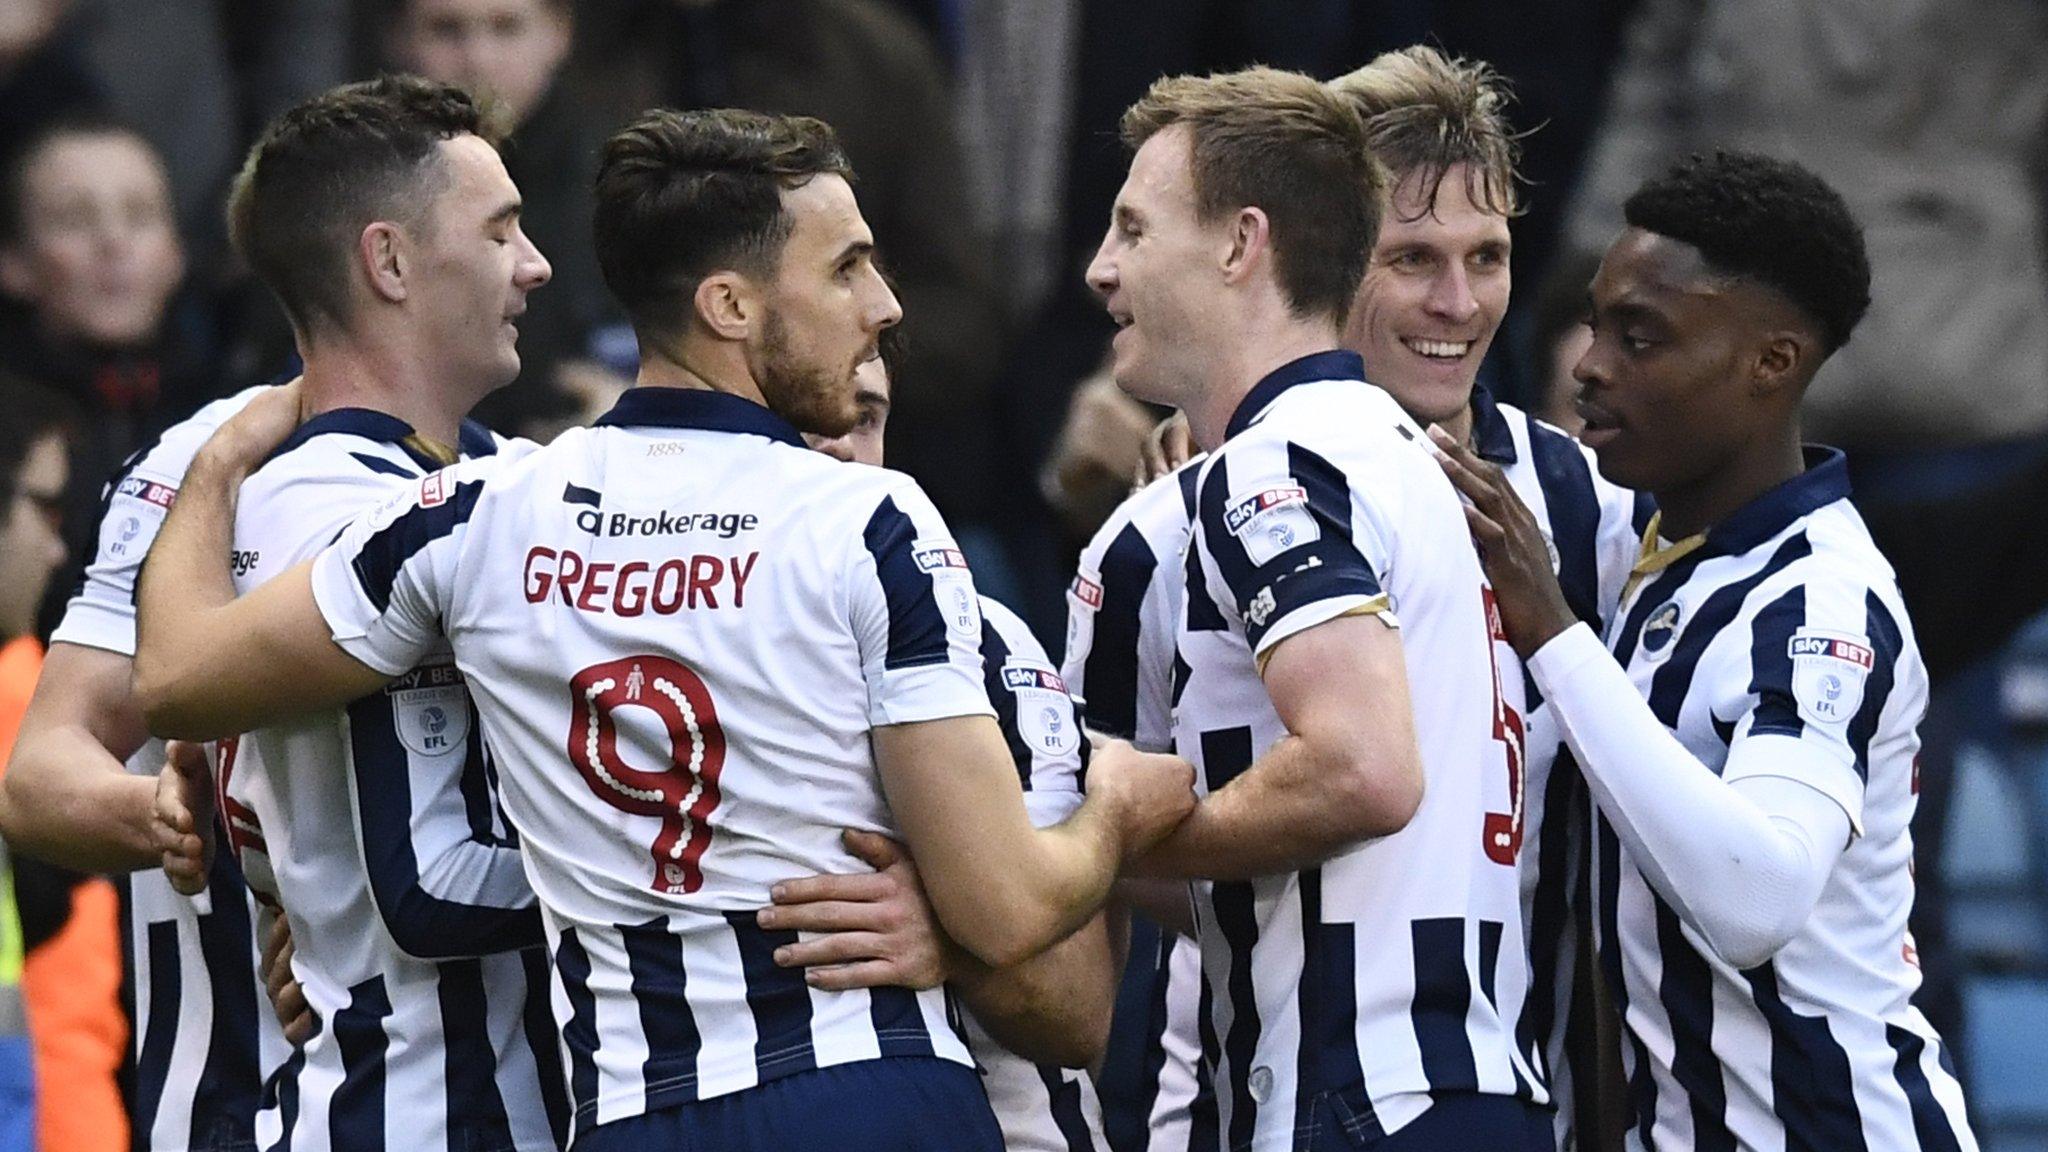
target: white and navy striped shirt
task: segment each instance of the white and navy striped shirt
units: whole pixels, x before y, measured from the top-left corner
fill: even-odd
[[[1502,699],[1484,579],[1455,494],[1412,421],[1386,393],[1366,383],[1356,354],[1329,351],[1290,362],[1256,384],[1230,420],[1223,445],[1202,465],[1177,670],[1175,728],[1178,751],[1196,764],[1198,791],[1219,791],[1287,733],[1259,678],[1259,660],[1285,638],[1348,614],[1371,611],[1400,626],[1425,778],[1424,800],[1405,830],[1343,851],[1316,868],[1244,882],[1215,882],[1198,905],[1204,968],[1214,1007],[1202,1041],[1213,1066],[1225,1148],[1292,1149],[1299,1132],[1334,1123],[1358,1139],[1399,1131],[1445,1093],[1485,1093],[1543,1102],[1544,1092],[1513,1034],[1528,986],[1515,853],[1521,794],[1509,752],[1517,719]]]
[[[1068,629],[1063,671],[1093,730],[1129,740],[1145,752],[1173,751],[1171,689],[1176,636],[1185,592],[1185,559],[1192,528],[1200,456],[1169,475],[1159,478],[1121,504],[1084,548],[1068,597]],[[1207,1013],[1197,944],[1192,938],[1162,930],[1155,949],[1132,953],[1128,965],[1148,969],[1126,976],[1147,988],[1144,1019],[1125,1023],[1143,1029],[1133,1077],[1145,1116],[1145,1152],[1201,1152],[1218,1147],[1214,1099],[1208,1068],[1202,1063],[1198,1020]]]
[[[1860,832],[1838,858],[1808,923],[1769,961],[1740,972],[1721,960],[1654,890],[1601,816],[1594,853],[1601,966],[1627,1021],[1634,1147],[1759,1152],[1792,1149],[1974,1149],[1958,1088],[1938,1038],[1910,999],[1921,981],[1907,926],[1913,899],[1910,822],[1917,805],[1917,725],[1926,707],[1927,679],[1892,574],[1852,504],[1842,455],[1809,449],[1808,469],[1713,527],[1691,551],[1672,550],[1625,598],[1607,643],[1655,714],[1702,763],[1719,774],[1736,746],[1753,737],[1795,738],[1820,753],[1796,777],[1838,801]]]
[[[338,711],[293,720],[222,745],[217,775],[227,840],[259,898],[282,907],[293,928],[295,974],[320,1025],[280,1074],[276,1105],[258,1121],[262,1144],[305,1151],[393,1148],[440,1152],[485,1148],[530,1152],[559,1148],[567,1137],[568,1110],[557,1039],[548,1004],[540,918],[512,833],[500,812],[495,775],[461,675],[443,646],[393,684]],[[312,417],[242,487],[234,539],[236,589],[244,593],[322,550],[356,517],[417,484],[440,464],[413,444],[411,427],[394,416],[364,409],[340,409]],[[465,424],[461,448],[468,457],[491,455],[498,446],[481,425]]]
[[[1534,1050],[1538,1070],[1551,1091],[1561,1148],[1575,1147],[1574,1093],[1566,1054],[1581,918],[1586,913],[1589,796],[1548,706],[1512,649],[1498,650],[1503,675],[1521,678],[1526,696],[1525,820],[1520,863],[1523,924],[1530,951],[1530,992],[1518,1028],[1523,1051]],[[1478,456],[1498,465],[1543,532],[1554,554],[1557,578],[1575,615],[1597,633],[1604,632],[1626,585],[1652,501],[1600,477],[1591,452],[1559,430],[1493,398],[1482,385],[1471,396],[1472,440]]]
[[[252,1147],[266,1083],[289,1051],[267,1001],[258,969],[257,921],[264,916],[246,888],[232,853],[217,852],[207,890],[190,899],[174,892],[160,869],[141,870],[126,879],[136,1073],[129,1117],[136,1147],[147,1152],[199,1152]],[[254,388],[210,404],[136,454],[108,484],[103,500],[96,551],[51,641],[96,648],[132,658],[135,651],[135,583],[141,567],[195,453],[216,429],[257,393]],[[163,744],[150,739],[127,760],[130,772],[153,775],[163,765]]]
[[[982,678],[980,614],[971,576],[946,527],[916,484],[898,473],[840,463],[809,450],[794,429],[761,405],[713,391],[631,389],[595,428],[571,431],[544,449],[451,467],[353,527],[314,563],[313,590],[338,643],[369,665],[394,675],[412,667],[445,635],[475,700],[544,920],[555,971],[554,1008],[566,1045],[576,1130],[736,1091],[804,1070],[881,1057],[925,1055],[971,1064],[940,990],[816,991],[772,956],[793,934],[763,930],[754,916],[780,879],[863,869],[841,844],[842,828],[898,835],[872,759],[871,728],[992,712]]]
[[[1015,763],[1033,825],[1045,828],[1069,818],[1082,803],[1088,745],[1064,680],[1026,624],[1000,602],[982,598],[982,652],[986,691]],[[1094,1083],[1085,1071],[1037,1063],[1008,1051],[991,1037],[970,1011],[965,1013],[966,1032],[1008,1152],[1108,1152]]]

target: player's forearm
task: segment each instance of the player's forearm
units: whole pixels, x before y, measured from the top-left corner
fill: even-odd
[[[1103,913],[1061,942],[1024,963],[1000,971],[972,961],[955,963],[951,983],[978,1021],[1005,1048],[1035,1062],[1083,1069],[1098,1060],[1107,1041],[1118,976],[1117,959]]]
[[[1104,802],[1092,796],[1072,817],[1057,826],[1032,832],[1026,860],[1004,870],[1003,886],[1011,889],[1008,900],[990,901],[967,915],[1008,923],[982,926],[977,934],[987,941],[987,947],[969,947],[980,960],[996,968],[1013,968],[1073,934],[1105,905],[1111,893],[1123,855],[1116,820]],[[940,915],[957,941],[968,943],[955,931],[943,908]]]
[[[1179,828],[1140,861],[1136,870],[1145,875],[1187,879],[1246,880],[1314,867],[1364,840],[1398,831],[1414,807],[1377,783],[1378,773],[1338,762],[1298,736],[1282,738],[1241,775],[1205,798]]]
[[[0,832],[11,851],[75,870],[87,872],[127,872],[157,866],[162,859],[150,829],[156,790],[153,777],[132,775],[88,730],[73,726],[38,729],[26,725],[11,757],[0,806]]]
[[[1787,942],[1811,912],[1849,829],[1847,815],[1829,799],[1803,784],[1781,780],[1749,790],[1717,775],[1690,753],[1658,719],[1589,628],[1579,624],[1541,649],[1529,663],[1587,780],[1597,806],[1656,891],[1727,961],[1740,969],[1766,960]],[[1753,795],[1772,798],[1768,810]]]

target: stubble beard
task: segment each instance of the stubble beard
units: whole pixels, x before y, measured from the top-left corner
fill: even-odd
[[[769,407],[801,432],[831,438],[843,437],[858,424],[859,412],[854,402],[850,369],[842,380],[830,368],[802,361],[791,348],[788,330],[779,313],[771,310],[765,321],[759,388]]]

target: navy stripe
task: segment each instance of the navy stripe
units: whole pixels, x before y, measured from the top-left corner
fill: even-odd
[[[1149,1151],[1149,1122],[1158,1102],[1161,1078],[1168,1058],[1164,1038],[1170,1023],[1171,962],[1177,937],[1173,932],[1156,927],[1144,917],[1134,915],[1131,921],[1132,951],[1125,978],[1126,989],[1141,977],[1138,961],[1138,942],[1146,934],[1153,936],[1152,961],[1150,975],[1151,985],[1146,996],[1145,1033],[1139,1061],[1139,1079],[1133,1095],[1141,1110],[1137,1126],[1141,1134],[1135,1148]],[[1117,1133],[1110,1133],[1113,1144],[1122,1149]],[[1105,1125],[1111,1121],[1105,1107]]]
[[[1252,969],[1258,934],[1254,888],[1249,882],[1217,881],[1212,884],[1211,900],[1217,926],[1228,948],[1227,994],[1232,1008],[1232,1018],[1221,1048],[1230,1072],[1228,1146],[1235,1149],[1250,1145],[1257,1118],[1257,1105],[1250,1093],[1249,1079],[1262,1029]]]
[[[300,1090],[299,1079],[305,1062],[306,1048],[302,1043],[272,1076],[272,1088],[266,1094],[274,1094],[281,1126],[280,1137],[266,1152],[290,1152],[300,1109]],[[313,1018],[313,1034],[317,1035],[320,1029],[320,1022],[317,1016]],[[136,1147],[147,1147],[139,1139]],[[306,1043],[311,1044],[310,1035]]]
[[[985,689],[1024,792],[1032,791],[1033,751],[1024,739],[1019,726],[1017,694],[1003,681],[1004,665],[1012,652],[990,617],[983,615],[980,651]]]
[[[458,428],[458,448],[463,456],[471,458],[489,457],[498,454],[499,447],[496,439],[488,428],[475,419],[464,419]]]
[[[755,1060],[762,1080],[816,1067],[810,1029],[812,1013],[808,989],[800,970],[779,967],[772,956],[776,948],[797,943],[799,934],[790,930],[765,930],[758,925],[754,911],[730,911],[723,914],[735,936],[741,960],[748,1004],[756,1026]]]
[[[1793,664],[1788,646],[1794,633],[1806,624],[1806,586],[1798,584],[1758,612],[1752,622],[1750,659],[1752,675],[1747,691],[1757,698],[1749,734],[1802,735],[1806,728],[1793,693]]]
[[[698,1100],[698,1062],[702,1040],[686,995],[688,982],[682,942],[663,917],[638,925],[623,925],[619,928],[631,975],[631,987],[649,1053],[641,1068],[648,1111]]]
[[[538,945],[543,939],[538,907],[504,908],[442,899],[431,894],[422,886],[412,831],[412,773],[410,753],[397,733],[396,696],[384,689],[348,705],[352,765],[366,869],[374,901],[395,944],[410,956],[425,959],[483,955]],[[479,725],[472,706],[469,719],[473,732]]]
[[[1694,1131],[1694,1148],[1699,1152],[1733,1152],[1736,1140],[1727,1125],[1727,1099],[1722,1067],[1712,1048],[1713,1020],[1713,974],[1706,960],[1685,941],[1678,917],[1660,896],[1653,894],[1657,944],[1662,965],[1658,997],[1670,1022],[1675,1051],[1671,1063],[1671,1076],[1685,1093]]]
[[[492,1038],[482,960],[471,958],[438,964],[438,994],[444,1046],[444,1081],[449,1141],[452,1147],[513,1147],[513,1136],[504,1100],[497,1081],[498,1057]]]
[[[1197,1009],[1198,1035],[1202,1053],[1195,1066],[1196,1094],[1190,1105],[1190,1129],[1189,1152],[1221,1152],[1222,1138],[1219,1104],[1214,1081],[1214,1069],[1223,1049],[1215,1032],[1213,991],[1204,972],[1200,985]]]
[[[393,588],[403,565],[426,546],[446,536],[470,518],[483,490],[482,480],[461,483],[439,505],[419,505],[403,513],[364,542],[351,564],[359,587],[379,612],[388,610]]]
[[[385,1148],[386,1084],[385,1059],[388,1041],[382,1022],[393,1012],[381,974],[350,988],[351,1002],[335,1014],[333,1032],[343,1065],[343,1081],[330,1100],[329,1128],[332,1147],[353,1152],[377,1152]]]
[[[1594,811],[1599,893],[1599,926],[1598,955],[1603,980],[1613,999],[1615,1018],[1622,1022],[1622,1033],[1632,1048],[1628,1087],[1641,1142],[1647,1147],[1655,1147],[1651,1138],[1655,1117],[1656,1087],[1648,1051],[1635,1029],[1626,1023],[1630,997],[1619,944],[1618,919],[1618,896],[1621,864],[1618,837],[1604,814]]]
[[[1481,993],[1488,1005],[1498,1011],[1498,1001],[1496,993],[1498,963],[1504,927],[1501,921],[1481,920],[1478,926],[1478,978]]]
[[[466,740],[464,765],[458,783],[472,840],[481,844],[496,845],[502,843],[496,824],[497,806],[494,773],[488,765],[479,718],[472,707]]]
[[[1536,880],[1531,900],[1528,939],[1530,962],[1529,992],[1517,1032],[1522,1051],[1535,1053],[1538,1069],[1547,1080],[1552,1074],[1548,1041],[1557,1025],[1559,1005],[1569,999],[1569,989],[1562,986],[1561,956],[1572,924],[1571,897],[1573,882],[1570,865],[1573,842],[1584,838],[1579,769],[1569,749],[1561,745],[1553,758],[1539,803],[1543,817],[1535,854]]]
[[[571,1112],[561,1060],[561,1048],[552,1011],[547,954],[543,948],[528,948],[519,953],[526,982],[526,992],[523,1010],[523,1031],[533,1059],[538,1086],[551,1131],[558,1146],[564,1147],[568,1144]]]
[[[1846,1050],[1833,1037],[1826,1018],[1805,1016],[1791,1009],[1783,999],[1773,962],[1744,971],[1754,1001],[1770,1028],[1773,1111],[1786,1130],[1786,1152],[1867,1152],[1860,1112],[1855,1099],[1855,1079]]]
[[[1079,1080],[1069,1081],[1058,1067],[1037,1065],[1038,1074],[1047,1092],[1051,1117],[1065,1144],[1067,1152],[1093,1152],[1093,1141],[1082,1111],[1082,1092]]]
[[[601,503],[601,493],[596,490],[579,486],[573,483],[566,483],[562,498],[565,503],[585,505],[591,507],[599,507]]]
[[[1867,678],[1863,700],[1847,731],[1848,742],[1855,756],[1855,767],[1861,779],[1868,780],[1868,748],[1896,679],[1897,668],[1904,651],[1904,639],[1898,623],[1874,591],[1866,591],[1866,634],[1874,656],[1874,665]]]
[[[1702,656],[1713,641],[1734,620],[1751,591],[1795,561],[1811,554],[1811,546],[1803,531],[1786,540],[1763,566],[1747,578],[1717,588],[1694,611],[1690,620],[1680,620],[1680,634],[1666,663],[1653,675],[1649,697],[1650,708],[1667,728],[1677,731],[1679,714]]]
[[[1172,663],[1170,682],[1170,704],[1172,708],[1178,709],[1192,671],[1191,666],[1185,661],[1176,647]]]
[[[1202,732],[1199,737],[1204,775],[1210,794],[1217,792],[1250,767],[1254,760],[1251,728],[1243,726]]]
[[[422,479],[422,473],[389,460],[366,453],[350,451],[349,455],[372,472],[412,480]]]
[[[1600,604],[1598,547],[1601,512],[1588,461],[1576,441],[1530,420],[1526,425],[1531,447],[1531,460],[1545,503],[1545,514],[1559,561],[1558,580],[1575,616],[1599,633],[1604,627]]]
[[[1961,1152],[1960,1140],[1950,1119],[1935,1097],[1921,1063],[1927,1041],[1922,1036],[1888,1023],[1885,1037],[1896,1054],[1893,1075],[1909,1103],[1918,1152]]]
[[[864,542],[874,560],[889,612],[889,638],[884,667],[889,670],[945,663],[949,657],[946,624],[938,606],[934,578],[920,569],[913,554],[916,532],[913,521],[898,509],[892,498],[884,498],[864,530]]]
[[[208,1141],[254,1141],[254,1118],[261,1100],[263,1085],[259,1028],[262,1014],[267,1013],[253,955],[254,935],[246,886],[233,852],[216,852],[207,883],[214,896],[211,913],[198,917],[198,938],[211,992],[212,1018],[205,1063],[193,1093],[192,1144],[206,1147]]]
[[[1177,482],[1181,495],[1184,520],[1191,523],[1196,515],[1198,484],[1200,477],[1200,467],[1190,464],[1182,467],[1176,475]]]
[[[1356,925],[1323,922],[1320,868],[1300,873],[1300,904],[1303,927],[1303,973],[1297,1000],[1300,1025],[1295,1130],[1302,1133],[1312,1124],[1316,1098],[1332,1093],[1340,1095],[1354,1119],[1349,1127],[1354,1138],[1378,1139],[1383,1134],[1364,1079],[1357,1043],[1356,958]]]
[[[1184,559],[1185,625],[1188,631],[1228,631],[1228,622],[1209,591],[1200,559],[1200,548],[1193,545],[1192,538]],[[1216,467],[1220,469],[1225,466],[1220,460]]]
[[[1142,603],[1157,567],[1157,557],[1135,524],[1127,524],[1108,547],[1101,562],[1101,605],[1095,616],[1092,645],[1084,665],[1085,711],[1089,728],[1129,740],[1136,735]]]
[[[1639,539],[1647,532],[1650,522],[1658,511],[1653,495],[1646,491],[1636,491],[1634,498],[1631,519],[1632,529]]]
[[[1319,522],[1347,542],[1353,539],[1351,520],[1352,509],[1350,484],[1344,473],[1325,458],[1302,445],[1288,443],[1287,455],[1290,474],[1307,493],[1309,508]]]
[[[877,1035],[880,1054],[885,1057],[906,1056],[931,1056],[935,1054],[934,1045],[920,1006],[917,992],[904,987],[879,987],[870,989],[870,1019]]]
[[[595,1124],[599,1078],[593,1057],[599,1045],[595,999],[590,989],[591,963],[573,928],[562,929],[555,953],[554,967],[563,987],[571,1017],[562,1025],[561,1034],[570,1058],[569,1084],[574,1110],[574,1134],[580,1136]]]
[[[1411,925],[1415,985],[1411,1016],[1425,1077],[1432,1092],[1473,1091],[1478,1087],[1476,1060],[1465,1025],[1473,989],[1464,956],[1465,920],[1457,917],[1416,919]]]
[[[135,1095],[133,1125],[140,1147],[147,1147],[166,1084],[180,1017],[182,982],[177,921],[161,921],[145,925],[149,966],[149,1012],[142,1029],[135,1071]]]

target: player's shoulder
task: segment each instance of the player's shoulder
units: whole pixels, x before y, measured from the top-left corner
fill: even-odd
[[[156,441],[136,457],[128,471],[127,478],[149,480],[177,487],[199,450],[220,426],[237,413],[268,386],[259,385],[208,403],[189,417],[167,428]]]
[[[978,598],[983,619],[986,625],[993,630],[1010,652],[1042,661],[1049,661],[1044,647],[1025,621],[1006,605],[983,593]]]
[[[1183,547],[1197,503],[1197,484],[1206,455],[1198,454],[1176,469],[1139,488],[1115,508],[1091,538],[1083,556],[1098,565],[1120,540],[1134,532],[1155,558]]]

